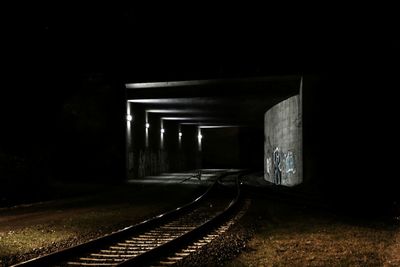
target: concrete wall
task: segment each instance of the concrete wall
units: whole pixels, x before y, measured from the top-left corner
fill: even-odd
[[[156,151],[144,150],[145,151],[140,151],[138,157],[139,161],[138,170],[138,177],[141,178],[150,175],[157,175],[164,172],[168,172],[169,170],[168,155],[166,151],[160,150]]]
[[[303,179],[302,146],[302,126],[301,103],[301,99],[300,95],[296,95],[276,105],[266,112],[264,116],[264,132],[265,136],[264,149],[264,179],[270,182],[287,186],[293,186],[302,183]]]

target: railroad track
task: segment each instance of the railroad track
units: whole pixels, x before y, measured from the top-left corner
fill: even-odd
[[[211,187],[202,195],[191,203],[138,224],[83,244],[18,264],[13,266],[139,266],[158,265],[162,266],[171,265],[194,252],[213,240],[217,236],[224,233],[233,222],[228,220],[238,210],[240,197],[240,178],[245,172],[225,172],[218,175]],[[220,182],[227,179],[232,186],[225,186]]]

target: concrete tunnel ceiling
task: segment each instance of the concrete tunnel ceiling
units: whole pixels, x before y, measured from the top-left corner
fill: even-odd
[[[272,77],[261,77],[234,79],[224,79],[158,82],[140,83],[126,83],[128,102],[134,105],[144,109],[147,113],[156,115],[165,120],[169,120],[178,122],[182,125],[197,125],[206,128],[208,126],[216,128],[219,126],[224,127],[254,126],[259,127],[263,125],[263,117],[265,112],[274,105],[290,97],[299,93],[301,76],[276,76]]]

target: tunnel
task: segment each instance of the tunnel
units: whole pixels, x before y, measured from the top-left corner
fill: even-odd
[[[294,185],[302,182],[301,78],[300,76],[283,76],[279,77],[258,77],[237,79],[192,80],[143,83],[127,83],[127,173],[128,179],[142,178],[148,175],[155,175],[165,172],[176,172],[194,169],[250,169],[265,172],[265,179],[277,184]],[[271,178],[274,167],[277,177]],[[283,175],[283,182],[277,178]],[[273,153],[275,153],[275,159],[272,164]],[[294,157],[298,166],[288,166],[295,164]],[[282,171],[286,164],[288,169]]]

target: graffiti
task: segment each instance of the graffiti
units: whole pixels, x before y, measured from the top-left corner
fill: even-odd
[[[272,160],[269,156],[266,160],[266,170],[269,177],[271,176],[272,162]]]
[[[282,174],[281,169],[281,155],[280,151],[278,147],[276,147],[273,153],[273,157],[274,173],[274,183],[280,185],[281,183]]]
[[[268,147],[265,157],[265,171],[266,179],[278,185],[290,183],[290,176],[296,174],[296,155],[293,150],[289,150],[285,153],[279,146],[275,146],[274,150]]]
[[[264,156],[264,165],[266,169],[266,176],[271,179],[273,176],[272,171],[272,149],[271,151],[272,146],[271,144],[270,137],[268,136],[265,144],[266,150],[266,152]]]
[[[266,136],[265,143],[265,147],[264,162],[265,170],[264,174],[266,180],[278,185],[282,185],[290,184],[293,176],[297,171],[296,152],[292,149],[285,151],[282,147],[271,144],[270,136]]]
[[[294,152],[289,150],[285,156],[285,166],[286,172],[287,174],[291,173],[294,174],[296,173],[295,164]]]

